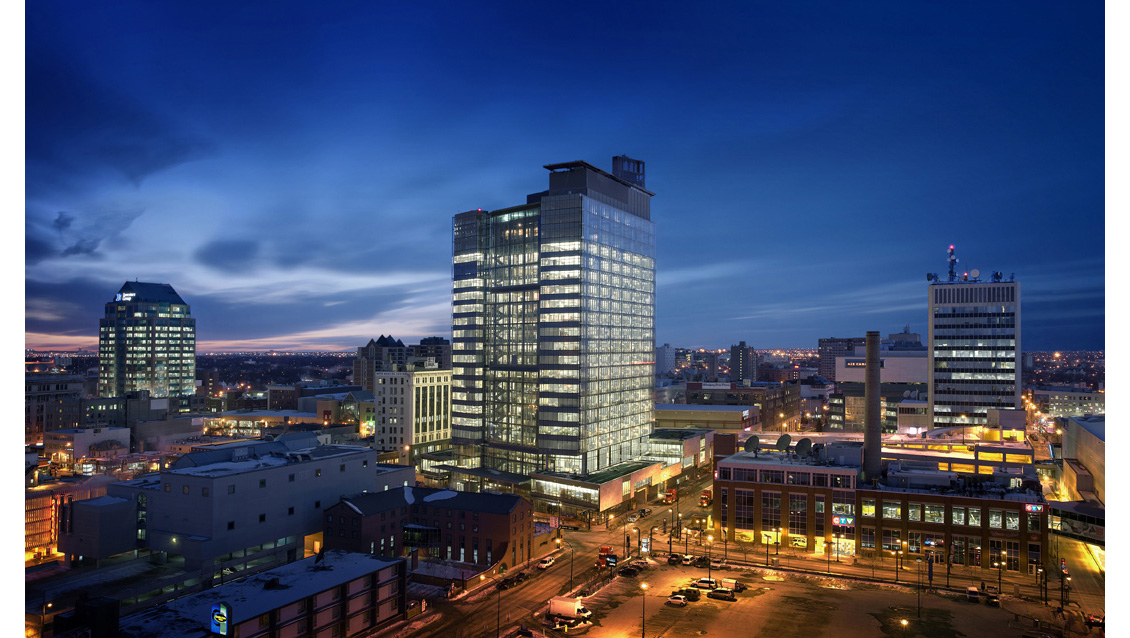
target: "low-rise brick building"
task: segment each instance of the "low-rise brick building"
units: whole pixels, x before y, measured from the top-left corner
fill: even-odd
[[[517,495],[462,492],[452,490],[417,487],[402,487],[380,492],[364,493],[342,498],[340,502],[325,509],[323,528],[326,548],[395,557],[403,556],[417,548],[420,555],[482,565],[492,565],[500,561],[512,566],[529,560],[532,556],[533,526],[533,508],[529,501]]]

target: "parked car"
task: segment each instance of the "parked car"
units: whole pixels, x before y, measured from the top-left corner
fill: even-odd
[[[523,582],[528,579],[529,575],[523,571],[512,576],[516,584]]]
[[[706,568],[710,563],[708,559],[704,556],[698,556],[694,561],[694,566],[700,568]]]
[[[536,566],[540,569],[546,569],[555,563],[555,559],[552,557],[546,557],[541,560]]]
[[[733,579],[723,578],[721,581],[721,586],[733,590],[737,593],[740,593],[744,591],[748,588],[744,583]]]
[[[514,578],[508,577],[499,580],[497,584],[498,588],[504,590],[514,586],[518,583]]]
[[[707,595],[710,598],[729,601],[736,601],[736,596],[732,590],[724,588],[718,588],[710,591]]]
[[[675,606],[679,606],[683,607],[688,604],[687,598],[683,595],[679,594],[675,594],[667,598],[667,603]]]
[[[725,562],[723,559],[717,558],[715,557],[710,560],[710,566],[715,569],[721,568]]]
[[[647,569],[650,565],[646,559],[636,559],[630,562],[628,566],[641,570]]]
[[[689,554],[683,554],[681,561],[683,565],[691,565],[694,560],[694,556]]]
[[[670,565],[676,565],[682,563],[682,557],[677,554],[670,554],[667,559],[667,563]]]
[[[634,577],[638,576],[639,572],[637,568],[629,566],[625,566],[620,568],[617,573],[622,576],[629,577]]]
[[[652,511],[650,508],[642,508],[638,511],[638,515],[641,517],[645,517],[651,515]]]
[[[696,602],[700,600],[701,596],[700,590],[693,588],[682,588],[672,592],[672,595],[681,595],[691,602]]]
[[[1105,629],[1105,616],[1100,616],[1093,614],[1089,614],[1085,622],[1087,627],[1096,627]]]
[[[706,589],[713,589],[718,588],[718,583],[716,579],[710,578],[701,578],[694,582],[695,587]]]

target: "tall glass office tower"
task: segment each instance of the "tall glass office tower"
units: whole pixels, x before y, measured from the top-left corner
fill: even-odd
[[[100,397],[120,397],[137,390],[148,390],[151,397],[177,397],[195,394],[195,319],[190,316],[190,308],[169,284],[135,282],[125,282],[116,294],[114,300],[105,305],[105,317],[100,320],[99,345],[99,376],[98,391]]]
[[[644,163],[621,156],[614,158],[612,174],[580,161],[544,166],[550,171],[548,191],[528,195],[526,204],[493,211],[474,210],[454,216],[452,444],[461,465],[525,475],[539,470],[586,475],[645,454],[653,414],[655,265],[654,224],[650,218],[650,192],[644,189]]]
[[[956,262],[951,245],[949,281],[943,282],[935,275],[929,287],[929,335],[928,368],[932,377],[930,389],[930,415],[934,428],[961,425],[985,425],[989,409],[1017,409],[1021,407],[1021,340],[1020,283],[1010,280],[1004,282],[1002,273],[993,273],[987,281],[980,280],[978,271],[974,270],[959,277],[953,267]]]

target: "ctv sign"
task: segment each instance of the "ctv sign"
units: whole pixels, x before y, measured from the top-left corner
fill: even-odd
[[[844,526],[854,526],[854,516],[833,516],[832,521],[833,525]]]
[[[1025,504],[1025,511],[1031,513],[1043,513],[1045,505],[1040,504]]]

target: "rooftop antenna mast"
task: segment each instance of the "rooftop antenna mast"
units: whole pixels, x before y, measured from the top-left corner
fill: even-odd
[[[948,251],[948,281],[951,283],[955,281],[957,277],[956,272],[956,264],[959,262],[955,255],[955,246],[951,244]]]

